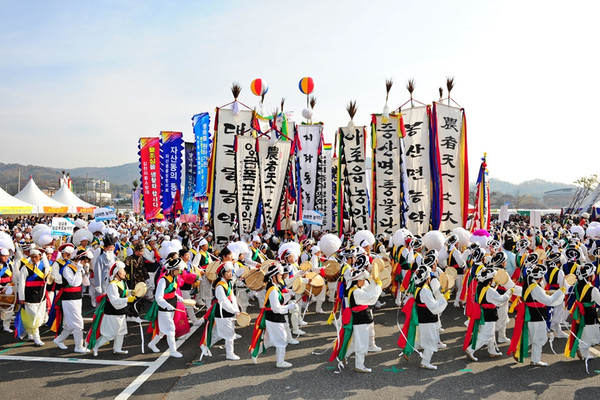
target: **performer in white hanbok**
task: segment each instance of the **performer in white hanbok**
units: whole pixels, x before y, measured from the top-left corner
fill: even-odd
[[[60,304],[63,320],[62,332],[52,342],[64,351],[68,347],[63,343],[66,338],[72,334],[74,339],[76,353],[86,353],[90,351],[84,346],[83,331],[84,325],[82,315],[82,286],[84,270],[81,263],[74,263],[70,258],[75,249],[73,245],[69,244],[65,244],[58,248],[64,258],[57,261],[59,272],[62,278],[62,284],[56,295],[55,303],[60,300]],[[84,254],[88,257],[93,257],[92,252],[87,250]]]
[[[166,335],[171,357],[180,358],[184,356],[177,350],[177,346],[175,338],[175,326],[174,319],[178,301],[183,302],[183,298],[176,293],[178,287],[177,282],[177,277],[183,270],[185,264],[180,258],[173,258],[164,265],[166,271],[162,277],[160,277],[156,286],[155,300],[146,317],[149,320],[158,323],[158,333],[155,325],[154,333],[155,335],[147,346],[154,352],[160,352],[156,345]],[[156,320],[153,318],[156,314]]]
[[[480,313],[480,318],[471,318],[469,328],[465,342],[468,347],[465,350],[468,358],[473,361],[478,361],[474,355],[475,351],[486,345],[490,358],[497,358],[503,355],[496,349],[495,334],[495,325],[498,318],[498,306],[508,301],[512,295],[513,291],[512,288],[501,295],[497,292],[496,288],[492,287],[492,281],[497,272],[492,268],[482,268],[477,275],[478,283],[476,288],[474,300],[476,303],[474,307],[479,307]],[[483,318],[483,324],[480,323]]]
[[[381,293],[381,281],[377,280],[370,283],[367,280],[368,273],[364,270],[356,270],[351,273],[351,279],[348,291],[348,304],[352,314],[352,339],[348,347],[348,352],[346,356],[351,355],[353,351],[355,355],[355,371],[362,373],[370,373],[372,370],[364,365],[365,357],[370,350],[370,345],[371,327],[373,323],[373,317],[371,309],[368,307],[375,305]]]
[[[46,302],[46,278],[52,273],[44,254],[43,256],[39,250],[30,250],[30,258],[23,258],[19,261],[21,262],[18,292],[19,303],[24,306],[21,308],[19,318],[28,334],[29,338],[33,340],[36,346],[42,346],[45,344],[40,340],[39,327],[47,321]],[[25,332],[19,332],[22,338]]]
[[[98,356],[98,349],[108,342],[113,341],[113,352],[116,354],[127,354],[128,351],[122,349],[124,337],[127,333],[127,326],[126,319],[128,308],[128,302],[133,302],[135,298],[128,289],[126,283],[126,278],[125,263],[118,261],[113,264],[109,271],[110,281],[106,289],[106,295],[102,298],[95,315],[93,324],[87,339],[88,345],[93,350],[94,356]]]

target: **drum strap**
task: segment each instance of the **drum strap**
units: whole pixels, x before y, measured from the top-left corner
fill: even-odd
[[[10,267],[10,264],[7,263],[1,270],[0,268],[0,277],[1,277],[5,274],[9,277],[13,276],[12,275],[12,272],[9,267]]]

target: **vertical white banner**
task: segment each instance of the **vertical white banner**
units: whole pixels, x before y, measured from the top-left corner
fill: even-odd
[[[386,234],[390,236],[401,227],[402,200],[401,193],[402,184],[401,163],[401,138],[399,134],[399,119],[392,116],[384,121],[382,115],[373,115],[375,125],[371,135],[375,136],[373,153],[374,161],[374,189],[373,200],[375,204],[373,218],[375,222],[373,234]]]
[[[214,162],[212,214],[214,226],[215,246],[219,250],[224,247],[233,231],[233,226],[236,219],[237,197],[236,190],[236,170],[234,145],[235,137],[250,129],[252,117],[252,111],[241,109],[238,115],[234,115],[231,109],[218,109],[218,121],[213,148],[215,158]]]
[[[365,144],[366,130],[364,126],[355,127],[350,128],[348,127],[341,127],[340,132],[342,143],[342,166],[344,175],[346,203],[348,207],[349,214],[356,230],[370,229],[368,206],[368,197],[366,173],[365,160]]]
[[[237,195],[238,205],[237,209],[238,219],[238,230],[241,237],[254,231],[256,215],[260,195],[259,176],[259,167],[258,154],[256,150],[256,138],[249,136],[238,136],[236,150],[236,168]]]
[[[259,143],[260,177],[260,183],[263,206],[264,220],[265,228],[269,229],[274,226],[279,208],[287,172],[291,145],[291,141],[277,141],[272,146],[269,139],[259,139]]]
[[[409,210],[407,215],[406,228],[416,235],[422,236],[430,230],[429,226],[431,213],[431,177],[429,131],[429,119],[426,107],[415,107],[402,111],[406,135],[404,139],[404,150],[406,163]]]
[[[316,124],[312,125],[299,125],[297,134],[300,147],[297,152],[297,155],[300,169],[300,173],[302,204],[302,209],[310,210],[314,209],[316,186],[318,156],[323,126],[322,124]]]
[[[462,122],[462,111],[458,108],[452,107],[438,103],[436,105],[436,113],[438,140],[443,191],[442,195],[443,201],[443,207],[441,219],[440,230],[446,232],[458,227],[462,227],[463,215],[463,209],[461,197],[462,188],[461,183],[461,144]]]

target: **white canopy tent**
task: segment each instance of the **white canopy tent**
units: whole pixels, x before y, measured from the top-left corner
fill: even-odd
[[[33,206],[30,204],[17,199],[9,194],[4,190],[0,187],[0,215],[8,215],[31,214],[33,211]]]
[[[33,213],[44,214],[67,214],[69,207],[66,205],[53,199],[42,192],[31,177],[26,186],[18,193],[14,197],[29,204],[34,206]]]
[[[59,190],[51,198],[69,207],[69,213],[76,213],[91,214],[93,213],[93,209],[97,207],[82,200],[73,193],[67,186],[63,184]]]

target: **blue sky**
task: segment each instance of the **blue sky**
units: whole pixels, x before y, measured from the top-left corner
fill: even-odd
[[[454,98],[467,112],[471,176],[474,180],[480,157],[487,151],[490,176],[518,183],[533,178],[570,182],[579,177],[599,172],[596,160],[596,128],[590,115],[600,88],[597,71],[598,7],[594,2],[517,1],[333,2],[307,0],[300,2],[264,1],[177,1],[40,1],[24,2],[0,1],[0,136],[4,145],[21,150],[4,152],[0,161],[60,167],[109,166],[136,161],[137,138],[156,135],[162,130],[183,131],[186,139],[191,140],[191,115],[213,109],[231,101],[230,84],[236,80],[244,86],[240,100],[253,107],[260,101],[249,90],[251,80],[260,77],[270,84],[264,107],[270,113],[286,97],[286,110],[293,110],[298,121],[306,100],[296,86],[302,76],[313,76],[317,101],[314,119],[324,121],[326,136],[331,139],[336,128],[349,122],[344,104],[353,99],[358,102],[357,124],[369,124],[369,114],[382,111],[385,100],[384,79],[391,77],[395,82],[390,95],[390,107],[396,107],[408,100],[407,79],[416,79],[415,98],[428,103],[438,98],[437,88],[445,85],[446,76],[455,76]]]

